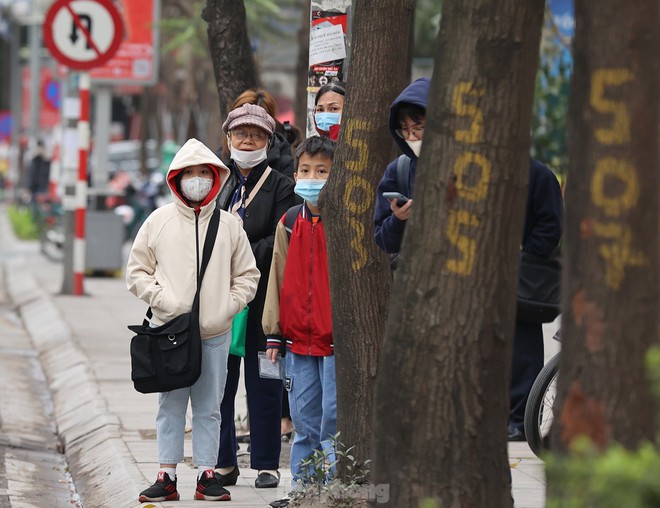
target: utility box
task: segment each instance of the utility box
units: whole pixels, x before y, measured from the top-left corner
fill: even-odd
[[[112,211],[106,211],[88,210],[86,216],[86,242],[85,265],[86,270],[102,270],[115,271],[123,268],[123,255],[122,251],[125,235],[125,228],[121,217]]]

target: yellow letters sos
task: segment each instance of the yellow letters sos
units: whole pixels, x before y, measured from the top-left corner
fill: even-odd
[[[469,233],[480,225],[478,217],[473,213],[463,208],[466,202],[481,202],[487,197],[491,176],[491,163],[486,157],[467,148],[459,155],[454,163],[453,170],[458,200],[456,207],[449,212],[449,217],[445,231],[445,236],[458,252],[458,257],[448,259],[445,266],[450,272],[463,276],[468,276],[473,274],[476,250],[476,240]],[[483,88],[475,87],[471,82],[459,82],[454,88],[452,96],[452,104],[454,112],[459,116],[469,117],[470,121],[469,128],[455,131],[454,136],[456,141],[469,145],[483,141],[483,114],[477,105],[465,102],[469,98],[478,98],[484,96],[485,92]],[[479,176],[473,184],[468,183],[467,172],[472,168],[479,168]]]
[[[593,231],[600,243],[598,250],[600,255],[605,262],[605,284],[613,289],[619,289],[624,279],[626,266],[640,266],[648,263],[647,256],[633,248],[633,235],[631,229],[622,219],[624,214],[637,205],[640,189],[637,170],[631,162],[618,158],[607,156],[597,159],[590,184],[590,196],[593,203],[606,218],[602,221],[596,220]],[[608,146],[625,145],[630,141],[630,115],[625,103],[605,98],[608,87],[620,87],[634,79],[633,73],[625,68],[605,68],[595,70],[592,76],[590,94],[590,106],[598,113],[611,115],[612,120],[607,128],[594,129],[594,137],[600,144]],[[605,189],[620,188],[617,194],[608,194]],[[617,185],[605,186],[609,182]]]

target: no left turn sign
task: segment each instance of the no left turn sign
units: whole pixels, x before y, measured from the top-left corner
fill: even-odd
[[[54,57],[61,63],[71,68],[79,70],[86,70],[101,65],[110,59],[118,49],[123,37],[123,23],[121,15],[111,0],[56,0],[47,12],[44,22],[44,41]]]

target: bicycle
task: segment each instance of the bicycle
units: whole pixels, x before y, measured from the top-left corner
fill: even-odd
[[[40,251],[50,260],[54,262],[59,262],[63,261],[64,255],[65,233],[62,219],[63,217],[63,209],[60,201],[48,196],[40,196],[35,200],[36,207],[35,220],[40,232]]]
[[[559,352],[549,360],[537,376],[531,389],[525,409],[524,420],[524,427],[527,443],[534,454],[538,456],[549,450],[549,439],[554,415],[553,411],[556,394],[556,386],[559,369]],[[561,329],[558,329],[553,338],[561,343]]]

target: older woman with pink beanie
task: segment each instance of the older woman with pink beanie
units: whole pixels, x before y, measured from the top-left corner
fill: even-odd
[[[245,104],[230,112],[222,127],[227,139],[230,152],[229,166],[233,185],[228,185],[225,192],[219,198],[219,207],[231,212],[242,221],[253,251],[261,277],[255,298],[249,305],[244,370],[250,428],[251,468],[258,472],[254,485],[258,488],[276,488],[279,484],[279,460],[281,448],[281,406],[283,387],[281,379],[260,378],[257,353],[266,350],[266,338],[262,330],[261,321],[277,223],[283,215],[294,203],[294,183],[292,179],[270,168],[267,161],[267,151],[275,131],[275,121],[262,107],[252,104]],[[217,469],[223,485],[234,485],[240,473],[237,465],[234,405],[239,380],[241,358],[230,354],[228,364],[228,375],[221,409],[222,423]]]

